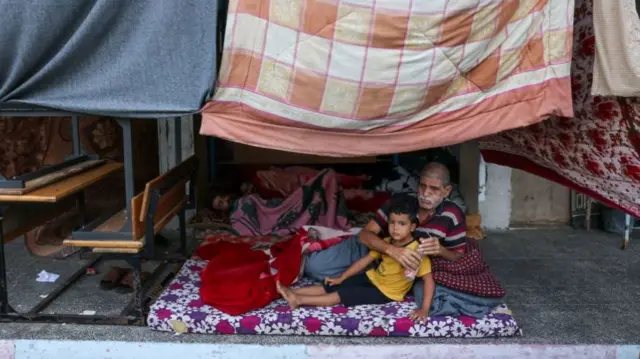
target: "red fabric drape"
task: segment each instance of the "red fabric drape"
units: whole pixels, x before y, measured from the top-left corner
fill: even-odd
[[[638,153],[640,142],[637,131],[640,120],[640,100],[623,98],[591,96],[592,73],[595,50],[595,41],[592,12],[593,0],[576,0],[572,70],[572,95],[575,114],[573,118],[555,118],[527,127],[509,131],[483,139],[480,144],[484,158],[489,162],[520,169],[552,180],[586,194],[624,212],[640,217],[640,157]]]

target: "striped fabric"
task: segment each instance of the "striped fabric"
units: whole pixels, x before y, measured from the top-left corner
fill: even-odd
[[[201,133],[251,145],[289,151],[334,156],[355,156],[394,153],[447,145],[539,122],[552,114],[572,116],[569,74],[574,0],[230,0],[222,63],[215,97],[204,107]]]

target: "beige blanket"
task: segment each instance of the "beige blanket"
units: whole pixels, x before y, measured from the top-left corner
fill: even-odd
[[[593,14],[596,49],[596,53],[593,71],[593,77],[592,94],[598,96],[611,96],[634,97],[640,96],[640,21],[634,0],[594,0]]]

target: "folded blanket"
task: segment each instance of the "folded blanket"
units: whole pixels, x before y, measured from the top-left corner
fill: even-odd
[[[432,267],[434,280],[437,284],[465,293],[483,297],[503,297],[505,293],[504,289],[492,273],[482,257],[480,250],[477,244],[474,240],[469,240],[468,249],[461,259],[453,262],[437,257],[432,257]]]
[[[430,313],[431,316],[456,316],[463,315],[475,318],[481,318],[493,311],[493,309],[503,303],[502,298],[490,297],[484,297],[463,293],[440,285],[436,285],[435,291],[432,302]],[[423,298],[423,286],[422,282],[417,282],[413,289],[416,304],[421,306]]]

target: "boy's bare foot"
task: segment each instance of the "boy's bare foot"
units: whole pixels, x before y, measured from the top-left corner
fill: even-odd
[[[292,309],[297,309],[299,305],[297,297],[289,288],[285,287],[280,284],[280,282],[276,283],[278,293],[284,298]]]
[[[281,284],[278,280],[276,283],[276,288],[278,293],[284,298],[286,297],[286,293],[287,289],[283,286]]]

